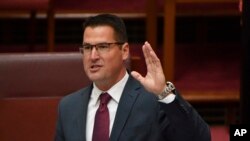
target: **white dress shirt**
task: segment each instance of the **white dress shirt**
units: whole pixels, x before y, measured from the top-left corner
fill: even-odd
[[[107,106],[109,110],[110,124],[109,130],[110,128],[109,135],[111,132],[111,130],[113,126],[114,120],[116,113],[119,101],[123,91],[126,83],[129,77],[128,73],[126,73],[124,77],[107,91],[108,94],[112,97]],[[98,89],[96,85],[94,83],[93,87],[94,86],[91,94],[90,99],[88,106],[87,119],[86,126],[86,137],[87,141],[92,141],[92,135],[94,126],[95,116],[97,110],[99,106],[100,101],[99,98],[100,94],[104,92],[99,89]]]
[[[128,73],[126,72],[125,76],[118,82],[107,91],[106,92],[112,97],[107,106],[109,110],[110,123],[109,130],[110,128],[109,134],[110,134],[112,129],[116,113],[118,105],[119,102],[123,91],[127,81],[129,77]],[[94,83],[88,106],[87,118],[86,125],[86,141],[92,141],[93,128],[94,128],[95,115],[100,103],[99,97],[103,91],[101,91]],[[165,103],[170,103],[175,99],[175,95],[174,94],[170,94],[165,98],[158,101]]]

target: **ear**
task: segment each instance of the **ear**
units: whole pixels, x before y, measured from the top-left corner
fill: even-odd
[[[129,57],[129,44],[127,42],[123,44],[122,47],[122,54],[123,60],[127,60]]]

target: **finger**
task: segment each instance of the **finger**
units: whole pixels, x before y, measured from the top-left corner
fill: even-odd
[[[151,50],[149,51],[153,50],[151,46],[147,40],[145,43],[146,47],[147,45],[148,50]]]
[[[143,84],[145,78],[139,73],[135,71],[132,71],[131,74],[132,76],[142,84]]]
[[[151,52],[153,52],[153,50],[150,44],[146,41],[144,45],[143,46],[143,51],[147,67],[147,71],[148,70],[152,69],[152,66],[154,66],[154,59],[152,57]]]
[[[149,43],[147,42],[145,42],[144,49],[147,54],[147,60],[146,58],[147,68],[149,69],[156,69],[160,67],[161,68],[160,60],[159,59]],[[153,70],[155,71],[157,70]]]
[[[156,67],[162,67],[161,64],[160,60],[154,52],[150,52],[151,58],[152,58],[151,61],[152,59],[152,64]]]
[[[151,61],[155,62],[153,61],[159,61],[159,59],[156,54],[154,50],[152,48],[150,44],[149,44],[146,40],[145,45],[146,50],[148,50],[151,60]]]
[[[150,54],[149,50],[148,50],[146,45],[144,44],[142,48],[145,60],[145,61],[147,65],[152,63],[151,59],[150,58]]]

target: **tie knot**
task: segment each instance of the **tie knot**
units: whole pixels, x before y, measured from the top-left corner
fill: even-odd
[[[100,103],[103,104],[107,105],[107,104],[111,98],[111,97],[108,93],[104,92],[106,93],[102,93],[100,96]]]

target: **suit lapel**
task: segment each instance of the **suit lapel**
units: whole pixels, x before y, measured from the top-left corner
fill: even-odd
[[[112,131],[110,138],[110,141],[116,141],[118,140],[124,126],[125,126],[127,119],[129,116],[131,110],[139,94],[138,90],[140,87],[139,83],[133,78],[130,76],[122,94],[118,107],[115,119],[113,126]]]
[[[78,109],[80,109],[79,112],[80,115],[78,116],[79,118],[77,119],[77,123],[78,125],[77,126],[79,127],[81,135],[81,139],[84,141],[86,141],[86,126],[87,114],[88,104],[92,88],[92,85],[88,87],[83,91],[82,90],[81,96],[82,94],[82,98],[81,102],[82,100],[80,107],[82,107]]]

